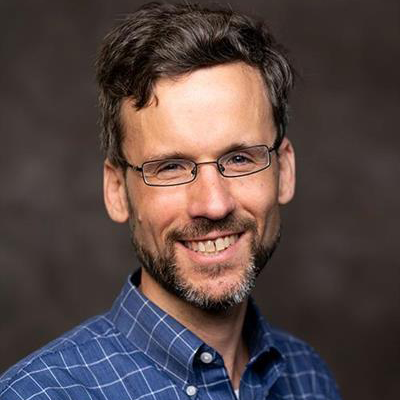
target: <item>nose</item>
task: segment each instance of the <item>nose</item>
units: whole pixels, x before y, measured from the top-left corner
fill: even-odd
[[[235,206],[235,202],[227,181],[229,179],[222,176],[219,171],[216,163],[205,163],[198,165],[197,177],[194,182],[187,187],[189,194],[188,211],[191,218],[205,217],[212,220],[216,220],[224,218],[234,210]]]

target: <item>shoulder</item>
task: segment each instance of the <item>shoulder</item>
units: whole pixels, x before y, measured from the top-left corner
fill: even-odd
[[[329,397],[322,398],[336,399],[340,399],[340,397],[336,383],[328,367],[324,361],[314,348],[302,340],[286,332],[279,329],[273,328],[272,331],[274,342],[285,360],[285,369],[283,373],[285,384],[290,384],[295,386],[306,392],[309,390],[315,393],[319,393]]]
[[[48,398],[47,389],[55,383],[62,385],[62,381],[58,383],[56,379],[65,379],[65,384],[69,385],[68,376],[79,371],[79,365],[85,364],[104,358],[105,354],[111,352],[109,338],[120,335],[111,322],[105,315],[99,315],[83,323],[22,360],[5,372],[0,378],[0,399],[24,399],[30,396],[42,394]],[[62,369],[66,374],[59,378],[55,376],[54,371]]]

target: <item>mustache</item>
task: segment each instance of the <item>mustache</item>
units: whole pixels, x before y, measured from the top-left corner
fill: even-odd
[[[231,231],[233,232],[250,231],[257,233],[257,229],[256,222],[249,218],[240,217],[230,214],[222,219],[216,220],[212,220],[201,216],[185,226],[181,228],[172,229],[166,236],[167,242],[172,243],[178,241],[182,241],[188,238],[188,237],[194,239],[197,237],[203,236],[216,231]]]

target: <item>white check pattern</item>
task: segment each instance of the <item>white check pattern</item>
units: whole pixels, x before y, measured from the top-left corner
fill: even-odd
[[[148,300],[137,288],[140,281],[140,270],[128,280],[109,313],[91,319],[34,353],[11,368],[0,378],[0,400],[200,400],[237,400],[220,355],[191,332]],[[287,334],[270,328],[259,313],[257,307],[250,301],[245,323],[244,333],[249,346],[250,360],[240,383],[240,400],[280,399],[325,400],[340,400],[336,385],[322,360],[309,346]],[[203,362],[200,357],[205,351],[213,357],[207,356],[208,362]]]

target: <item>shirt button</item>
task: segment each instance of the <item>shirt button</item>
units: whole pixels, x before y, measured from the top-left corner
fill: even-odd
[[[187,395],[192,396],[194,396],[197,392],[197,388],[194,386],[191,385],[187,387],[186,390]]]
[[[209,352],[203,352],[202,354],[201,352],[200,358],[202,362],[207,364],[212,362],[213,357],[212,356]]]

